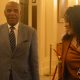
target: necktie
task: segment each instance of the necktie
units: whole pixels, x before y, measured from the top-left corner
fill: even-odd
[[[16,46],[16,42],[14,30],[15,28],[14,27],[10,27],[9,37],[11,49],[12,51],[13,52]]]

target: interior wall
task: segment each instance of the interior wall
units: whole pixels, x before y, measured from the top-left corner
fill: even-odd
[[[7,22],[6,21],[4,14],[4,10],[5,6],[8,1],[9,0],[2,0],[0,3],[0,9],[1,7],[0,12],[0,24],[5,23],[3,22]]]

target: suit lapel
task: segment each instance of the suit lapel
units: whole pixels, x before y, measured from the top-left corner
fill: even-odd
[[[23,42],[28,40],[27,36],[28,34],[27,35],[28,31],[26,30],[26,26],[25,28],[24,25],[20,23],[19,25],[18,32],[17,45],[17,47],[21,45],[20,44],[24,43]],[[26,31],[27,31],[27,32],[26,33]]]
[[[8,54],[12,52],[11,51],[10,45],[9,38],[9,33],[8,26],[9,25],[5,24],[1,27],[3,27],[0,33],[1,33],[0,37],[1,37],[3,41],[0,42],[2,42],[2,46],[6,45],[5,46],[7,52],[8,51],[10,51],[10,52],[8,52]]]
[[[17,47],[23,40],[23,33],[21,25],[19,23],[18,32],[17,43]]]

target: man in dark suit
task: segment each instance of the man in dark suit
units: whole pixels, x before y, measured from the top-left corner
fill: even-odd
[[[20,14],[20,8],[18,3],[11,1],[9,2],[8,2],[5,8],[4,12],[6,17],[7,23],[0,25],[0,39],[1,37],[0,42],[0,80],[39,80],[38,63],[37,45],[37,38],[36,31],[34,29],[19,22]],[[12,36],[14,37],[11,37]]]

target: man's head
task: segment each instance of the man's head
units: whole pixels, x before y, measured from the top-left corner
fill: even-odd
[[[11,1],[9,2],[8,2],[6,6],[4,11],[5,15],[6,18],[9,25],[13,26],[17,24],[19,20],[20,16],[20,7],[18,3],[16,2]]]

